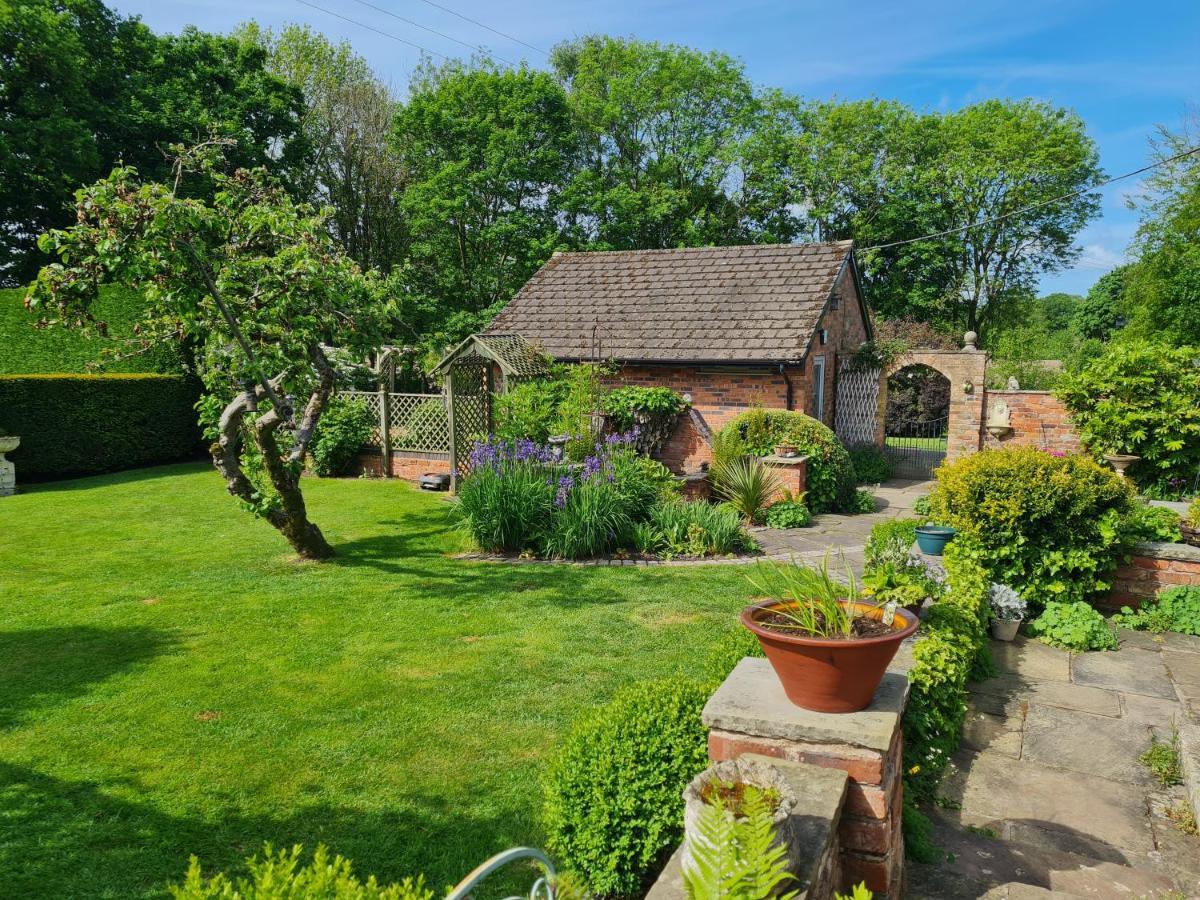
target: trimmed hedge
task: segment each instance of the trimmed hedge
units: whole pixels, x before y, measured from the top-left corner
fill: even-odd
[[[180,375],[122,374],[118,375],[0,375],[0,431],[21,437],[20,447],[8,456],[17,468],[18,482],[98,473],[180,460],[196,454],[200,447],[200,432],[194,407],[199,391],[198,382]]]
[[[109,338],[61,327],[36,328],[36,317],[23,308],[25,289],[0,289],[0,375],[25,374],[83,373],[102,361],[102,351],[123,352],[122,340],[132,336],[134,326],[143,317],[145,302],[139,293],[123,287],[108,285],[101,287],[93,309],[96,318],[107,325]],[[181,370],[181,359],[177,347],[161,345],[149,351],[105,364],[105,372],[149,372],[176,373]]]

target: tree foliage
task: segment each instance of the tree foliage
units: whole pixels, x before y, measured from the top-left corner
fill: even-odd
[[[237,140],[227,153],[234,166],[266,166],[283,173],[303,155],[303,143],[295,138],[302,96],[266,72],[264,52],[241,42],[189,28],[177,35],[157,36],[136,19],[122,18],[97,0],[26,0],[0,5],[0,215],[0,282],[26,283],[45,260],[36,250],[37,235],[70,222],[73,190],[98,179],[118,163],[134,166],[148,179],[163,179],[171,167],[164,151],[173,142],[195,139],[215,128]],[[211,193],[212,185],[199,180],[190,186],[199,193]]]
[[[295,202],[263,169],[224,171],[227,140],[177,150],[171,182],[144,181],[127,166],[77,193],[75,226],[43,235],[40,248],[61,260],[42,269],[26,300],[48,323],[87,328],[99,282],[111,280],[145,292],[148,305],[138,333],[147,347],[163,341],[192,341],[206,391],[200,407],[214,440],[211,453],[230,493],[277,528],[303,557],[321,559],[333,553],[317,526],[309,522],[299,481],[304,455],[334,386],[335,372],[323,347],[332,344],[362,356],[378,347],[388,304],[384,283],[373,273],[363,274],[330,237],[325,216]],[[192,180],[210,181],[216,188],[211,201],[186,195]],[[296,411],[294,397],[304,399],[304,409]]]

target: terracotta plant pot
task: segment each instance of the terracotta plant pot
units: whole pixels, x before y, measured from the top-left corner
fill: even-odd
[[[991,619],[991,633],[994,639],[1002,641],[1010,641],[1014,640],[1018,632],[1019,627],[1021,623],[1020,619],[1015,620]]]
[[[757,619],[787,604],[770,599],[747,607],[741,614],[741,623],[756,635],[789,700],[797,706],[819,712],[842,713],[859,711],[869,706],[880,683],[901,642],[917,630],[919,619],[904,609],[897,609],[890,634],[859,639],[830,639],[777,632],[760,625]],[[857,601],[854,605],[859,614],[878,619],[882,617],[882,609]]]

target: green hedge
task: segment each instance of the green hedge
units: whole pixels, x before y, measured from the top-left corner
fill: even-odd
[[[0,431],[20,436],[22,445],[8,457],[16,465],[18,482],[74,475],[83,475],[180,460],[196,454],[200,447],[200,433],[194,406],[200,389],[195,381],[180,375],[125,374],[117,375],[0,375]]]
[[[93,308],[96,316],[108,326],[108,338],[59,327],[36,328],[36,318],[23,307],[25,289],[0,289],[0,375],[40,373],[81,373],[102,360],[102,349],[126,352],[120,340],[132,336],[134,324],[142,318],[144,301],[140,293],[118,286],[103,286]],[[154,372],[172,373],[180,371],[180,358],[176,347],[160,346],[148,352],[105,364],[105,372]]]

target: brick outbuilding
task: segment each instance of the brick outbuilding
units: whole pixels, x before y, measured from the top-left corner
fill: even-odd
[[[710,458],[707,435],[752,406],[802,411],[833,426],[838,360],[854,353],[873,334],[850,241],[845,242],[555,254],[527,283],[484,334],[519,334],[559,361],[609,361],[617,365],[613,383],[669,387],[689,397],[693,411],[680,424],[664,452],[664,460],[678,472],[694,471]]]

